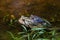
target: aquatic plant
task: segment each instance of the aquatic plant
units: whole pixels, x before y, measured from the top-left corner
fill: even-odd
[[[15,36],[12,32],[8,31],[7,31],[12,39],[15,40],[55,40],[55,36],[56,32],[55,30],[52,30],[49,32],[46,31],[46,28],[32,28],[31,30],[27,30],[27,29],[24,25],[20,26],[24,29],[23,30],[22,32],[18,32]],[[16,37],[16,35],[17,35],[17,36]]]

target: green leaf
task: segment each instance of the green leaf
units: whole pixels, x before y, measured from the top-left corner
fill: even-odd
[[[56,35],[55,34],[55,30],[52,31],[52,36]]]
[[[23,24],[22,27],[23,27],[25,32],[27,32],[27,30],[25,26]]]
[[[30,34],[28,34],[28,40],[30,40]]]
[[[31,30],[35,31],[38,30],[44,30],[46,28],[32,28]]]
[[[19,38],[20,39],[28,37],[28,35],[24,35]]]
[[[8,31],[7,31],[11,36],[14,40],[15,39],[14,35],[10,32]]]
[[[23,34],[26,32],[19,32],[16,34],[20,34],[18,35]]]
[[[8,14],[3,17],[3,21],[4,21],[8,18],[9,14]]]
[[[50,40],[48,39],[41,38],[39,39],[34,39],[37,40]]]
[[[50,25],[51,25],[51,23],[45,19],[43,19],[44,21]]]
[[[36,34],[33,34],[32,39],[34,39],[38,33],[34,33]]]
[[[41,31],[37,33],[42,34],[45,33],[43,32],[45,31]]]

